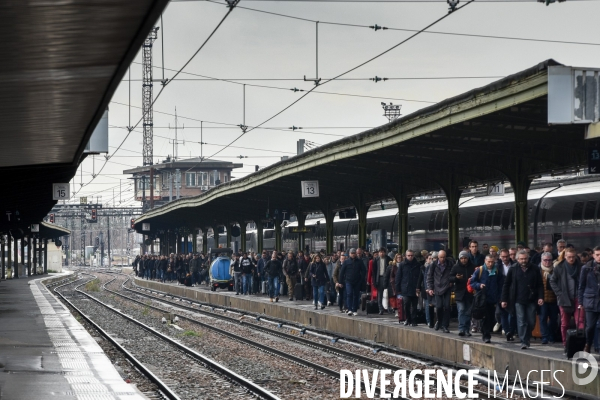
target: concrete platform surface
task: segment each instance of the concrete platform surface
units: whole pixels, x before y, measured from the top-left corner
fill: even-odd
[[[55,299],[37,277],[14,279],[0,282],[0,399],[20,400],[55,399],[60,400],[75,399],[130,400],[147,399],[134,386],[126,383],[94,339],[59,301]]]
[[[359,310],[359,316],[350,316],[339,312],[338,306],[330,306],[322,310],[315,310],[311,301],[289,301],[287,296],[280,296],[278,303],[271,303],[266,295],[240,295],[224,290],[211,291],[208,286],[187,287],[171,283],[163,283],[136,278],[137,285],[216,305],[228,307],[266,316],[336,333],[342,335],[365,340],[375,345],[381,343],[411,352],[433,357],[452,364],[466,364],[503,374],[506,369],[512,378],[518,372],[524,382],[529,371],[553,371],[544,373],[543,379],[560,391],[562,385],[567,392],[586,394],[588,398],[600,398],[600,375],[587,385],[577,385],[572,378],[573,362],[565,358],[561,343],[542,345],[540,340],[532,340],[530,349],[521,350],[518,338],[513,342],[509,342],[500,334],[493,334],[491,344],[487,344],[482,341],[481,334],[474,333],[472,337],[458,337],[457,320],[451,321],[449,334],[429,328],[423,324],[416,327],[407,327],[399,323],[393,314],[369,315]],[[529,379],[539,381],[540,375],[532,374]],[[600,360],[598,354],[592,354],[596,361]]]

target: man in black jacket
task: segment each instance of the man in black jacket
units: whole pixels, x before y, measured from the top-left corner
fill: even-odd
[[[450,307],[450,303],[451,289],[452,285],[450,281],[450,274],[452,266],[446,259],[446,253],[443,249],[438,252],[438,259],[432,263],[428,271],[427,284],[428,292],[430,296],[435,296],[434,300],[436,309],[437,320],[434,329],[437,330],[441,327],[444,333],[449,333]]]
[[[419,263],[416,259],[414,251],[409,249],[405,254],[405,260],[401,262],[396,273],[395,280],[396,293],[401,295],[403,300],[403,307],[406,318],[404,325],[417,326],[416,319],[417,306],[422,278],[421,267]]]
[[[383,302],[382,304],[384,290],[388,288],[388,283],[385,279],[385,272],[389,263],[391,260],[387,255],[387,250],[383,247],[379,250],[378,257],[374,258],[373,263],[373,269],[371,277],[372,282],[370,283],[377,288],[377,298],[379,310],[379,314],[383,315],[384,311]],[[390,295],[388,292],[388,296]]]
[[[535,326],[536,318],[536,305],[542,306],[544,302],[544,288],[540,271],[538,267],[529,263],[529,252],[524,249],[517,252],[517,263],[510,268],[505,278],[502,290],[502,307],[507,308],[514,309],[517,322],[517,328],[521,343],[521,349],[527,349],[530,345],[531,334]]]
[[[348,315],[358,315],[357,312],[360,295],[360,290],[361,284],[365,281],[366,273],[366,269],[362,260],[357,257],[356,249],[352,248],[350,250],[350,258],[344,261],[341,268],[339,282],[345,282],[347,301]]]
[[[247,295],[251,294],[252,290],[252,283],[251,281],[254,267],[246,252],[244,252],[239,262],[241,269],[242,275],[242,279],[243,295]]]
[[[455,299],[456,299],[458,311],[459,331],[459,336],[471,336],[470,330],[471,324],[471,309],[473,301],[473,295],[467,291],[467,282],[471,277],[476,267],[472,263],[470,260],[469,255],[466,251],[461,251],[459,254],[459,260],[452,268],[450,272],[450,282],[454,284]]]

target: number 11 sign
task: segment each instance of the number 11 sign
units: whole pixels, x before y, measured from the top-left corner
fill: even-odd
[[[301,182],[302,190],[302,197],[319,197],[319,185],[318,181],[303,181]]]

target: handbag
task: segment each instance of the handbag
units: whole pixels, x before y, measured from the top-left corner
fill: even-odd
[[[388,290],[389,289],[384,289],[382,297],[382,304],[384,309],[388,309],[389,307]]]

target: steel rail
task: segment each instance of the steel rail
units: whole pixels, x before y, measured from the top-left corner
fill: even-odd
[[[103,329],[81,310],[77,307],[60,292],[57,289],[70,285],[84,278],[80,278],[54,288],[53,290],[58,296],[78,313],[103,336],[114,346],[145,376],[158,387],[160,393],[165,397],[171,400],[181,400],[179,396],[141,362],[132,354],[127,350],[114,338],[107,332]],[[89,280],[75,287],[76,292],[78,287],[90,282],[92,280]]]
[[[258,349],[265,352],[270,353],[293,362],[310,368],[327,375],[336,379],[340,379],[340,373],[336,371],[318,364],[284,352],[260,343],[256,343],[251,340],[234,334],[217,327],[192,319],[183,315],[177,315],[177,317],[210,330],[214,331],[220,334]],[[103,284],[103,289],[112,294],[116,295],[133,302],[164,313],[166,311],[158,307],[152,306],[109,289],[105,287],[116,279],[114,279]],[[281,335],[281,332],[265,329],[260,331],[282,338],[289,339],[289,337]],[[373,364],[372,360],[364,357],[365,362],[369,364]],[[350,358],[358,358],[352,353],[347,353]],[[255,326],[244,324],[244,326],[252,328]],[[240,322],[236,320],[227,318],[233,322]],[[171,302],[162,301],[166,304],[172,304]],[[199,311],[190,307],[189,310]],[[376,392],[380,393],[379,388],[376,388]],[[179,307],[179,305],[173,304],[174,307]],[[361,385],[364,389],[364,383],[361,382]],[[398,369],[394,365],[393,369]],[[214,318],[213,314],[209,315]],[[308,343],[300,343],[305,345]],[[399,397],[400,398],[406,400],[405,398]]]
[[[101,301],[79,289],[80,285],[74,290],[111,311],[146,330],[156,336],[176,347],[184,353],[204,364],[209,368],[230,379],[262,399],[273,400],[280,400],[278,397],[269,391],[213,360],[178,342],[136,319],[113,308]],[[105,284],[112,282],[112,280]]]
[[[304,345],[313,347],[367,364],[373,365],[381,369],[386,369],[397,370],[398,366],[371,358],[345,350],[279,331],[262,326],[253,324],[245,324],[238,319],[179,304],[144,293],[139,292],[126,287],[125,284],[132,278],[128,277],[127,281],[122,284],[122,288],[133,293],[146,297],[165,304],[211,317],[221,319],[236,324],[242,324],[252,329]],[[138,303],[164,312],[165,310],[145,304],[135,299],[132,299],[117,292],[105,288],[105,290],[117,295]],[[210,329],[221,330],[210,325],[194,320],[182,315],[176,315],[180,318],[205,326]],[[474,388],[472,391],[487,398],[487,392]],[[470,390],[466,385],[460,385],[461,390]],[[500,400],[509,400],[497,395],[496,398]],[[328,335],[336,338],[335,334],[329,331]],[[423,380],[425,376],[421,374],[417,376]],[[427,378],[435,381],[434,377]],[[255,318],[260,321],[260,316]],[[193,302],[187,298],[186,301]],[[375,349],[372,351],[376,352],[379,350]]]

